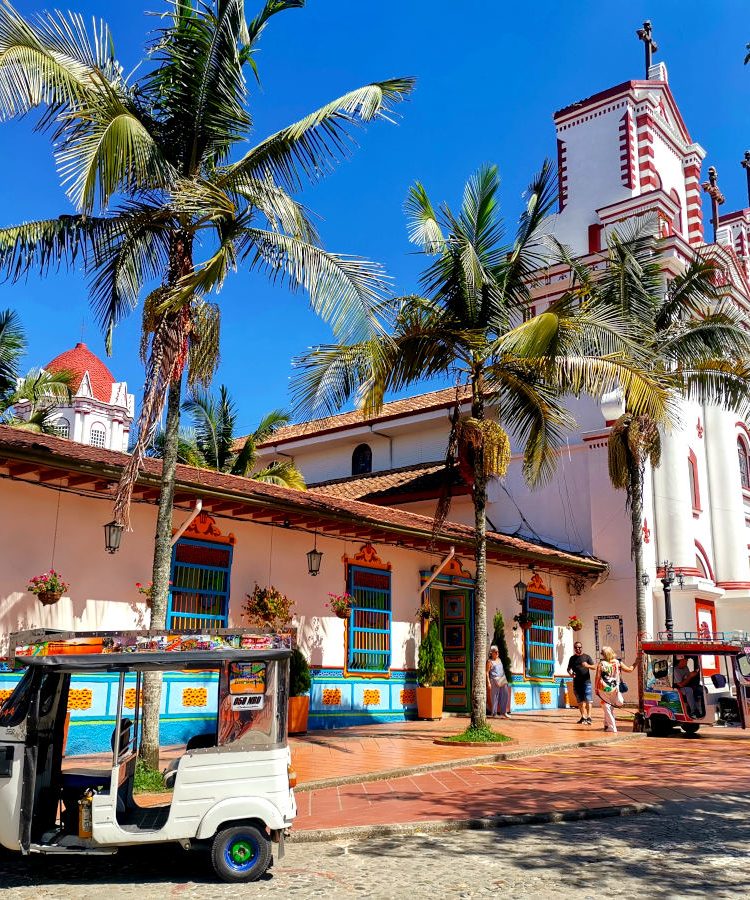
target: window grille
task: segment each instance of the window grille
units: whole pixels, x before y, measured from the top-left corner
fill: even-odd
[[[355,605],[350,612],[347,625],[348,647],[347,672],[388,673],[391,662],[391,571],[352,566],[348,570],[348,591],[355,599]]]
[[[554,676],[555,659],[554,654],[554,598],[550,595],[543,595],[527,593],[527,609],[533,623],[531,628],[526,631],[526,649],[527,673],[528,677],[550,678]]]
[[[105,448],[106,434],[104,429],[99,427],[92,427],[90,434],[90,445],[99,448]]]
[[[182,538],[178,541],[172,551],[171,582],[166,624],[166,628],[187,629],[216,628],[227,627],[230,586],[230,574],[233,552],[233,545]]]
[[[53,423],[52,428],[53,433],[58,437],[69,438],[70,432],[70,426],[67,420],[60,419]]]

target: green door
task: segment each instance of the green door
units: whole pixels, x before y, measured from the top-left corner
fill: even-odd
[[[470,624],[471,618],[471,592],[467,590],[460,591],[440,591],[440,624],[444,655],[445,675],[444,709],[448,712],[468,712],[470,708],[470,698],[472,647]]]

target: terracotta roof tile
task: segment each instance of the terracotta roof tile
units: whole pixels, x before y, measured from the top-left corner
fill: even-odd
[[[384,507],[349,499],[331,497],[321,493],[295,490],[209,470],[177,465],[177,492],[194,494],[203,498],[230,499],[253,507],[342,523],[360,532],[363,527],[390,534],[393,540],[430,539],[433,519],[392,507]],[[116,480],[129,458],[128,454],[106,450],[65,440],[55,436],[34,434],[0,425],[0,467],[9,460],[31,461],[41,468],[95,474],[107,480]],[[513,536],[488,531],[488,557],[491,561],[511,563],[534,562],[552,570],[598,575],[607,570],[607,564],[594,558],[571,553]],[[465,552],[473,547],[474,528],[454,522],[446,522],[436,543],[441,548],[453,543]],[[158,481],[161,469],[161,460],[146,458],[138,483],[153,487]]]
[[[274,433],[273,437],[258,446],[263,447],[271,447],[297,439],[337,431],[349,427],[368,423],[373,423],[408,415],[443,408],[450,408],[455,401],[456,389],[452,387],[385,403],[377,414],[370,416],[365,416],[361,409],[283,427]],[[462,388],[461,393],[462,402],[470,397],[469,388]],[[236,449],[246,441],[244,437],[235,442]]]
[[[445,467],[443,460],[432,463],[422,463],[400,468],[367,474],[363,476],[332,480],[308,485],[308,491],[326,494],[330,496],[354,499],[361,499],[389,492],[394,489],[412,485],[425,477],[439,473]]]

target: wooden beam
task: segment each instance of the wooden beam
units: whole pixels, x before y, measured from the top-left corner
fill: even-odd
[[[39,471],[40,466],[36,463],[23,463],[14,461],[8,462],[8,468],[12,477],[20,477],[26,474]]]
[[[45,469],[39,473],[39,483],[47,483],[64,478],[67,486],[67,474],[65,471],[57,469]]]
[[[83,474],[72,474],[68,476],[68,487],[81,487],[85,485],[94,484],[97,480],[96,476]]]
[[[216,500],[210,500],[204,501],[204,509],[211,512],[213,514],[219,515],[224,512],[230,512],[236,508],[236,502],[224,501],[218,499]]]

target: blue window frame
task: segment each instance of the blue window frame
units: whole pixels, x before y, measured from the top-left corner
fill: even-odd
[[[534,624],[526,633],[526,668],[528,677],[549,678],[554,677],[555,660],[554,653],[554,599],[552,595],[542,595],[529,592],[527,596],[527,610]]]
[[[349,565],[348,572],[348,591],[355,599],[355,606],[351,609],[347,624],[347,672],[357,672],[387,674],[391,663],[391,571]]]
[[[171,581],[166,626],[178,630],[227,627],[230,589],[230,573],[234,546],[228,544],[181,538],[175,545],[172,552]]]

